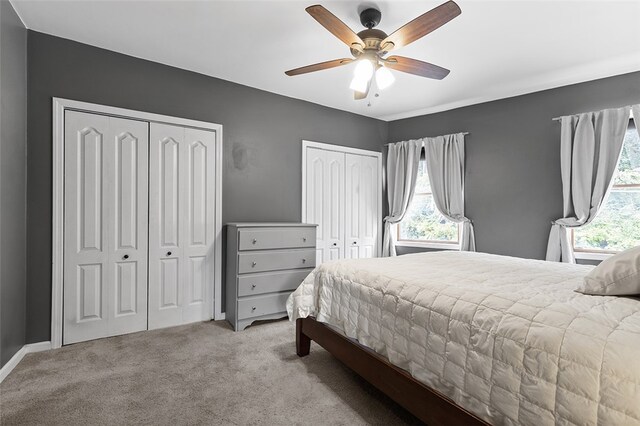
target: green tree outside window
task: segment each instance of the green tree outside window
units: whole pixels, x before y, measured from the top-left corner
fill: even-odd
[[[624,139],[621,155],[612,188],[597,217],[589,224],[573,231],[574,250],[578,251],[591,252],[616,252],[640,245],[640,136],[631,122]]]
[[[398,227],[398,241],[420,241],[444,243],[457,244],[459,239],[459,229],[458,225],[446,219],[436,208],[430,186],[425,160],[421,160],[419,167],[415,193],[410,206],[405,217]]]

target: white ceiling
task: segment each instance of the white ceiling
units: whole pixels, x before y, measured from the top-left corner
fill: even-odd
[[[350,55],[348,49],[305,12],[304,8],[318,1],[357,32],[362,30],[357,13],[366,6],[377,6],[382,12],[381,29],[388,33],[444,1],[326,1],[322,0],[256,1],[104,1],[11,0],[27,28],[134,56],[190,70],[272,92],[380,119],[389,120],[419,115],[594,79],[640,70],[640,1],[502,1],[458,0],[462,14],[438,30],[394,53],[434,63],[452,71],[442,82],[396,72],[396,83],[370,102],[354,101],[348,88],[354,65],[293,77],[285,77],[284,70]]]

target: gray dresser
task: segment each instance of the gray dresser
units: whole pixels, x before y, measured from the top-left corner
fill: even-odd
[[[286,301],[291,292],[297,288],[316,265],[316,225],[296,223],[228,223],[227,228],[226,302],[226,318],[232,325],[236,331],[242,330],[256,320],[280,318],[286,316]]]

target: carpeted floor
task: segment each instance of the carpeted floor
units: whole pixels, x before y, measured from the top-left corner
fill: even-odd
[[[295,355],[294,325],[286,321],[271,322],[255,325],[242,332],[234,333],[225,321],[195,324],[104,339],[67,346],[61,349],[27,355],[0,386],[0,417],[2,425],[42,425],[150,424],[279,425],[304,424],[318,425],[395,424],[418,424],[418,420],[365,382],[314,343],[309,356],[300,358]]]

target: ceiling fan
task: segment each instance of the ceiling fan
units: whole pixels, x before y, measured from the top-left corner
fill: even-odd
[[[453,0],[447,2],[427,12],[398,29],[390,35],[374,27],[380,22],[381,12],[373,7],[360,12],[360,22],[367,28],[357,34],[339,19],[321,5],[310,6],[305,10],[324,27],[348,46],[354,58],[344,58],[319,63],[286,71],[286,75],[293,76],[332,68],[357,62],[350,88],[354,91],[354,99],[366,99],[374,76],[378,87],[381,91],[394,82],[394,76],[388,69],[400,71],[428,78],[441,80],[448,75],[450,71],[436,65],[410,58],[395,55],[386,57],[386,54],[409,44],[430,33],[461,14],[461,9]]]

